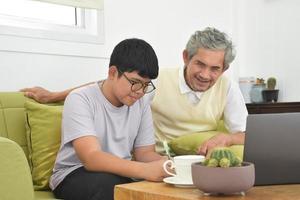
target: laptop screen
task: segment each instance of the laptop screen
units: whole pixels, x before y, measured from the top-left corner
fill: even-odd
[[[244,151],[244,161],[255,163],[255,185],[289,184],[290,183],[300,183],[300,113],[277,113],[275,114],[252,114],[248,115]]]

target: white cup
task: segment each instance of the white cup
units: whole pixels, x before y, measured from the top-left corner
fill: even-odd
[[[192,183],[192,179],[191,168],[192,163],[200,162],[204,161],[205,157],[201,155],[184,155],[182,156],[175,156],[173,160],[166,160],[168,161],[164,162],[163,167],[166,173],[174,177],[179,181],[190,183]],[[173,172],[168,171],[168,168],[173,169],[175,169],[176,174],[172,173]],[[167,166],[170,164],[170,167]]]

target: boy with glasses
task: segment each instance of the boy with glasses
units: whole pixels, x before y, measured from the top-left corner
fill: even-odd
[[[131,85],[131,90],[134,92],[139,91],[137,90],[143,89],[143,92],[146,93],[150,93],[154,90],[156,89],[154,85],[151,81],[146,83],[144,83],[138,80],[131,80],[123,73],[119,71],[130,83]]]
[[[56,197],[67,200],[113,200],[114,185],[131,182],[133,178],[144,179],[152,181],[161,181],[166,175],[162,166],[166,159],[155,152],[155,146],[154,131],[150,106],[150,102],[142,97],[147,93],[152,92],[155,88],[151,81],[158,76],[158,63],[156,55],[152,47],[144,41],[139,39],[128,39],[119,43],[114,49],[111,55],[107,79],[72,91],[67,97],[64,105],[62,125],[62,137],[61,144],[51,178],[50,185]],[[131,160],[133,154],[135,161]]]

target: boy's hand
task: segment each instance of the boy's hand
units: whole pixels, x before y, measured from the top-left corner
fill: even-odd
[[[149,181],[159,182],[163,180],[163,178],[170,176],[164,171],[163,166],[164,162],[168,159],[165,157],[164,158],[160,160],[154,161],[147,163],[145,163],[144,174],[144,179],[148,180]]]

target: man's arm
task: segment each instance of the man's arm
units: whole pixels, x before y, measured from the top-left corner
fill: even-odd
[[[217,146],[229,146],[237,144],[244,144],[245,138],[246,121],[248,113],[243,97],[238,86],[235,82],[231,81],[229,86],[227,95],[227,99],[224,112],[224,121],[229,130],[230,134],[221,133],[209,139],[203,143],[201,147],[198,148],[198,153],[204,155],[205,155],[212,149]]]
[[[123,176],[149,180],[150,181],[161,181],[167,175],[164,171],[162,166],[165,160],[163,159],[146,163],[133,161],[122,159],[118,157],[108,153],[102,151],[100,145],[97,140],[96,136],[85,136],[74,140],[72,143],[76,153],[86,169],[90,171],[98,171],[107,172]]]
[[[92,82],[76,87],[62,91],[58,92],[52,92],[41,87],[38,87],[26,88],[19,90],[24,93],[25,96],[33,99],[38,102],[43,103],[51,103],[55,102],[64,101],[68,94],[73,90],[93,83],[95,82]]]

